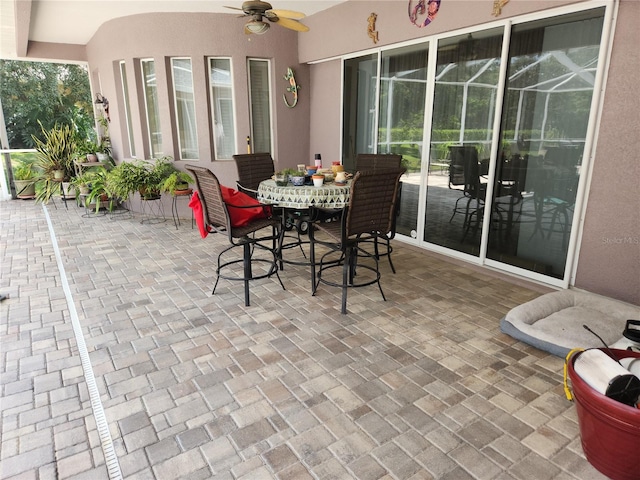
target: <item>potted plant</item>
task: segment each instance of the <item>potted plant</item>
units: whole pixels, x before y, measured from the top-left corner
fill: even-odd
[[[13,168],[13,175],[17,198],[34,198],[36,193],[35,188],[35,182],[38,176],[36,170],[32,161],[27,161],[19,160]]]
[[[111,147],[110,138],[108,134],[108,119],[102,115],[97,118],[100,130],[102,133],[99,137],[98,141],[95,146],[95,153],[99,161],[103,163],[108,162],[111,158]]]
[[[143,199],[153,199],[158,198],[163,190],[163,186],[165,182],[174,172],[179,172],[173,164],[170,157],[163,157],[153,161],[145,160],[137,160],[133,162],[123,162],[114,167],[110,172],[109,179],[109,184],[110,190],[116,197],[124,200],[131,194],[138,191]],[[193,181],[190,176],[189,180]]]
[[[47,203],[55,193],[61,193],[61,189],[66,187],[62,182],[68,182],[75,174],[74,160],[76,156],[76,138],[74,128],[69,125],[56,125],[49,130],[45,129],[40,122],[43,135],[42,139],[32,135],[36,151],[36,168],[42,173],[36,181],[40,184],[35,200]]]
[[[149,169],[144,161],[138,160],[131,162],[122,162],[110,170],[108,179],[110,191],[118,198],[124,200],[148,183],[149,173]]]
[[[96,178],[96,171],[92,169],[93,170],[88,170],[77,176],[72,179],[70,183],[70,187],[76,191],[76,195],[87,195],[90,193],[93,180]]]
[[[161,192],[167,192],[173,195],[185,195],[191,193],[192,189],[188,186],[194,182],[192,177],[187,173],[182,171],[176,170],[167,177],[162,184],[161,188]]]
[[[78,141],[76,149],[77,161],[80,163],[98,163],[98,158],[96,152],[98,147],[96,143],[88,139]]]
[[[288,180],[288,175],[283,171],[279,171],[274,174],[274,179],[277,186],[285,186],[288,184],[289,178]]]
[[[88,207],[95,205],[95,210],[96,214],[99,213],[100,208],[104,206],[111,210],[112,210],[116,202],[112,193],[109,188],[109,173],[104,169],[100,169],[91,172],[87,172],[86,175],[91,175],[90,180],[90,191],[85,201],[85,206]]]

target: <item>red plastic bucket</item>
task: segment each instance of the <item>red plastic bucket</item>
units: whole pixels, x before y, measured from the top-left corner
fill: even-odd
[[[568,374],[571,381],[580,430],[582,447],[588,461],[599,471],[614,480],[638,480],[640,476],[640,408],[636,408],[626,405],[601,394],[589,386],[575,371],[573,367],[574,361],[583,352],[579,351],[569,357],[567,362]],[[640,358],[640,353],[623,350],[612,349],[613,354],[619,359],[631,357]],[[606,349],[602,349],[605,353],[609,354]]]

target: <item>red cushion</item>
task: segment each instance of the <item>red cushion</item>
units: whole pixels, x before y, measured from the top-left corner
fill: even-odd
[[[253,205],[261,205],[259,201],[244,193],[231,188],[220,185],[223,199],[228,208],[232,226],[237,227],[245,226],[255,219],[270,217],[270,208],[261,206],[253,208],[234,208],[234,206],[239,207],[245,207]]]

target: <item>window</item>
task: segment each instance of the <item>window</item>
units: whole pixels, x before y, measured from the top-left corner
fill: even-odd
[[[236,144],[235,109],[233,98],[231,63],[230,58],[209,58],[209,80],[210,90],[212,123],[215,127],[213,132],[215,155],[215,159],[231,159],[235,152]]]
[[[162,156],[162,136],[160,124],[160,117],[158,109],[158,94],[155,71],[155,62],[151,59],[141,60],[142,78],[144,92],[149,148],[152,159]]]
[[[178,139],[179,154],[181,160],[189,160],[198,158],[198,144],[195,113],[195,103],[191,60],[188,58],[172,58],[171,63],[173,86],[174,102]]]
[[[251,128],[251,144],[253,152],[272,152],[270,98],[271,94],[269,69],[269,60],[249,59],[248,65],[249,85]]]
[[[126,65],[124,61],[120,61],[120,70],[122,87],[123,91],[124,107],[125,118],[127,131],[127,136],[129,143],[129,151],[131,157],[135,157],[135,145],[132,126],[129,96],[126,69]]]

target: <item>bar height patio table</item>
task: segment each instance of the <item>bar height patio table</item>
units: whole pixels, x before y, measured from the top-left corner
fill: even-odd
[[[261,181],[257,190],[257,199],[262,203],[275,205],[299,216],[298,225],[309,224],[309,208],[314,207],[329,210],[341,210],[349,204],[351,182],[347,181],[344,185],[337,185],[333,183],[326,183],[319,187],[312,185],[295,186],[291,184],[280,186],[272,179]],[[300,233],[305,233],[298,229],[298,238],[294,241],[280,246],[280,264],[282,269],[283,263],[311,266],[310,261],[303,261],[285,260],[282,254],[283,250],[297,247],[301,248],[303,254],[306,258],[302,245],[309,242],[300,239]],[[283,215],[283,222],[286,222],[286,215]]]

